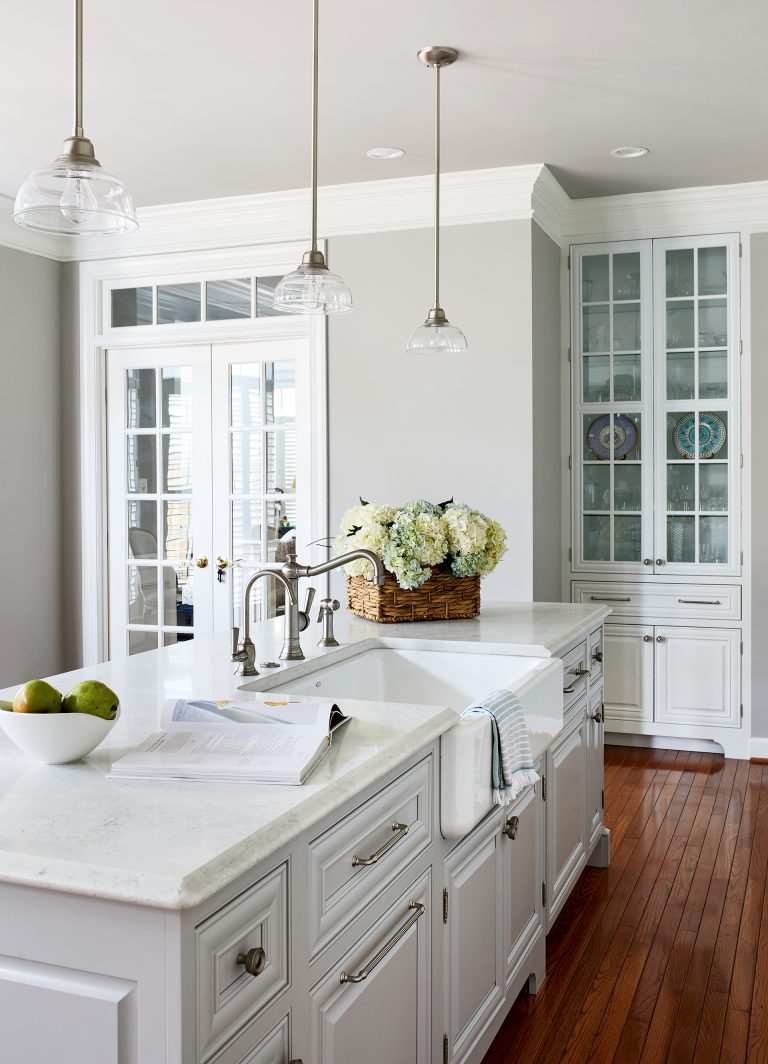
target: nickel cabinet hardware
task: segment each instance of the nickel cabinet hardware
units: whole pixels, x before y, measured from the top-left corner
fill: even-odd
[[[447,924],[448,920],[449,904],[449,898],[448,889],[444,887],[443,894],[443,923]]]
[[[393,822],[392,826],[392,830],[395,834],[385,843],[381,847],[368,857],[364,858],[353,855],[352,862],[353,867],[370,866],[375,864],[399,842],[403,838],[408,834],[409,826],[398,822]]]
[[[720,599],[707,600],[705,599],[694,599],[678,598],[678,603],[682,604],[699,605],[709,605],[718,606],[722,604]]]
[[[511,840],[515,840],[516,839],[519,827],[519,816],[511,816],[506,822],[506,823],[502,830],[502,834]]]
[[[267,961],[265,950],[261,947],[255,947],[247,951],[247,953],[241,953],[236,956],[237,963],[244,966],[246,972],[253,977],[259,976],[264,970]]]
[[[359,983],[364,981],[384,958],[404,936],[423,914],[426,906],[421,902],[409,901],[408,908],[412,912],[403,924],[381,948],[369,962],[355,975],[351,975],[344,971],[340,973],[340,983]]]
[[[575,667],[567,671],[569,675],[575,675],[576,679],[569,685],[563,688],[563,693],[572,693],[576,688],[583,677],[590,674],[590,670],[579,667]]]
[[[598,602],[631,602],[631,596],[606,596],[590,595],[590,600]]]

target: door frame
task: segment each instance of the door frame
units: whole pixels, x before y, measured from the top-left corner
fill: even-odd
[[[245,272],[280,275],[295,267],[304,250],[303,245],[292,243],[151,256],[138,256],[78,263],[80,412],[79,435],[82,666],[90,666],[105,660],[109,644],[109,583],[108,576],[106,351],[112,349],[150,345],[155,347],[214,343],[229,340],[262,340],[271,337],[304,339],[309,343],[312,414],[312,539],[328,536],[327,334],[326,320],[305,316],[144,326],[112,329],[104,313],[109,288],[185,280],[221,279]]]

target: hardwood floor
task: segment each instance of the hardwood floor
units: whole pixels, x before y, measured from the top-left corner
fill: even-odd
[[[586,869],[547,939],[547,978],[537,996],[520,995],[484,1060],[484,1064],[619,1062],[623,1064],[737,1062],[768,1063],[768,767],[706,754],[606,746],[605,820],[612,833],[612,861],[609,869]]]

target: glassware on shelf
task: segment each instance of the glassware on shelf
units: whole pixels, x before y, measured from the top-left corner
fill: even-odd
[[[687,248],[685,249],[669,249],[666,254],[666,294],[668,298],[677,298],[694,295],[694,268],[693,249]]]

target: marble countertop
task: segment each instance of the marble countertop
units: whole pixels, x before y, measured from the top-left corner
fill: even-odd
[[[192,782],[109,780],[110,765],[158,727],[161,703],[168,697],[230,697],[244,681],[231,661],[228,635],[200,637],[170,647],[48,678],[64,693],[82,678],[98,678],[121,695],[122,715],[105,742],[79,764],[47,767],[27,757],[0,732],[0,881],[172,909],[197,905],[401,764],[446,731],[457,719],[453,710],[443,707],[345,700],[344,709],[354,718],[308,781],[300,787]],[[549,657],[584,632],[602,623],[606,609],[564,604],[490,604],[476,620],[379,626],[342,613],[337,616],[337,635],[344,644],[366,640],[437,646]],[[281,619],[256,625],[257,662],[276,659],[283,641]],[[319,650],[305,637],[306,657],[344,656],[346,650]],[[299,675],[307,666],[301,662],[281,667],[280,676]],[[0,692],[0,698],[12,697],[15,687]]]

